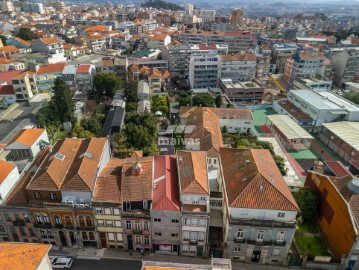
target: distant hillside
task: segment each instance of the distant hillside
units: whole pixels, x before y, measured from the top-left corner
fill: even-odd
[[[148,0],[147,2],[141,3],[141,7],[150,7],[158,9],[166,9],[175,11],[180,10],[184,10],[182,7],[176,4],[167,2],[166,1],[158,0]]]

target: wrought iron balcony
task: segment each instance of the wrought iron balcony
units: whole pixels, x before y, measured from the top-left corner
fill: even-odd
[[[34,227],[39,228],[51,228],[52,227],[51,223],[36,223],[35,222]]]

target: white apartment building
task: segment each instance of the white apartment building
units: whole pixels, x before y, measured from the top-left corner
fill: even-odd
[[[217,87],[218,79],[219,78],[220,62],[219,55],[210,53],[208,54],[199,54],[195,53],[190,57],[189,68],[189,79],[191,86],[191,88],[196,89],[205,89]]]
[[[17,99],[18,100],[30,100],[33,96],[38,94],[38,91],[35,79],[34,78],[35,73],[28,71],[26,71],[12,78],[12,82],[13,86]]]
[[[250,80],[254,78],[256,73],[256,63],[257,65],[256,55],[251,53],[244,53],[240,54],[236,54],[220,55],[220,69],[219,78],[229,78],[233,81],[241,80],[242,81],[246,81]]]

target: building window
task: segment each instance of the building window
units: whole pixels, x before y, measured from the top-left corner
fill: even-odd
[[[192,219],[191,222],[191,226],[197,226],[197,220],[196,219]]]
[[[114,241],[114,233],[108,233],[108,240],[110,241]]]
[[[136,220],[134,224],[134,228],[136,231],[140,231],[141,229],[140,223],[137,221]]]
[[[35,236],[35,233],[33,228],[28,228],[30,235],[31,236]]]
[[[21,219],[20,218],[20,217],[18,213],[15,213],[13,214],[16,221]]]
[[[56,194],[54,192],[50,192],[49,195],[50,199],[52,200],[56,200],[57,198],[56,199]]]
[[[200,197],[201,202],[202,201],[206,201],[206,197]]]
[[[141,237],[139,236],[135,236],[135,243],[138,244],[142,244]]]
[[[154,235],[159,237],[163,234],[159,233],[155,233],[156,234]]]
[[[5,229],[3,225],[0,225],[0,232],[3,233],[5,232]]]
[[[144,244],[149,244],[150,242],[149,236],[144,236]]]
[[[121,227],[122,225],[121,226],[121,221],[115,221],[115,227]]]
[[[199,241],[204,241],[205,235],[204,233],[199,233],[198,238]]]
[[[102,214],[102,209],[100,208],[96,208],[96,214]]]
[[[178,234],[171,234],[172,237],[177,238],[178,238]]]
[[[12,221],[12,220],[9,214],[7,213],[5,213],[5,217],[6,221]]]
[[[264,237],[265,231],[261,230],[258,230],[257,233],[257,241],[263,241]]]
[[[24,228],[23,227],[19,227],[20,234],[23,236],[26,236],[26,233]]]
[[[103,226],[104,224],[104,220],[97,220],[98,227],[99,226]]]
[[[177,219],[172,219],[172,223],[179,223],[179,220]]]
[[[85,227],[85,221],[83,216],[79,216],[78,218],[79,226],[81,227]]]
[[[86,223],[88,227],[92,227],[93,226],[93,222],[91,217],[90,216],[86,216]]]
[[[82,239],[84,240],[88,240],[88,237],[86,232],[82,232]]]
[[[41,231],[41,236],[46,238],[47,236],[45,230],[41,230],[40,233]]]
[[[105,208],[104,211],[106,215],[111,215],[111,209],[109,208]]]
[[[95,240],[94,233],[93,232],[89,232],[89,240]]]
[[[284,218],[285,217],[285,213],[281,212],[278,212],[278,213],[277,217],[282,218]]]
[[[52,230],[48,230],[47,233],[49,238],[53,238],[53,234]]]
[[[40,224],[42,224],[44,222],[42,216],[38,213],[36,213],[35,216],[36,222]]]
[[[285,232],[278,232],[277,237],[277,241],[280,241],[281,242],[285,240],[285,236],[286,236]]]
[[[56,215],[54,215],[54,218],[55,224],[61,224],[62,223],[61,220],[60,216]]]
[[[243,239],[244,235],[244,229],[238,229],[236,236],[236,238]]]
[[[188,245],[183,245],[182,247],[182,251],[186,253],[188,252]]]
[[[200,220],[200,226],[202,227],[206,227],[206,221],[204,220]]]
[[[149,224],[146,220],[144,223],[144,230],[147,231],[149,230]]]
[[[116,215],[120,215],[120,210],[115,208],[113,210],[113,214]]]
[[[189,221],[186,217],[184,220],[184,225],[189,225]]]
[[[131,203],[130,202],[126,202],[126,210],[131,210]]]
[[[131,221],[126,221],[126,229],[132,229],[132,225]]]
[[[70,216],[66,215],[65,218],[65,224],[69,226],[73,225],[72,224],[72,220]]]
[[[161,219],[159,218],[154,218],[154,222],[161,222]]]
[[[281,253],[282,248],[274,248],[273,253],[274,256],[279,256]]]
[[[235,245],[234,248],[234,252],[240,252],[241,250],[241,246],[239,245]]]
[[[113,221],[111,220],[106,220],[106,227],[113,227]]]
[[[189,239],[189,232],[184,232],[183,235],[183,240],[188,241]]]
[[[190,253],[196,253],[196,246],[195,245],[191,245],[190,248]]]
[[[122,242],[123,240],[123,238],[122,233],[116,233],[116,235],[117,241],[118,241]]]
[[[49,216],[48,218],[47,214],[42,214],[42,216],[44,223],[50,224],[48,223],[50,223]]]
[[[35,199],[41,199],[41,194],[39,192],[36,192],[34,193]]]

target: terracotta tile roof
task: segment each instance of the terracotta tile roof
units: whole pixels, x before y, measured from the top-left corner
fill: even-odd
[[[68,138],[57,142],[39,169],[31,182],[27,188],[37,190],[60,190],[83,191],[93,191],[95,180],[97,176],[97,171],[101,158],[102,153],[107,142],[107,138],[76,139]]]
[[[152,193],[153,169],[153,157],[143,157],[141,158],[128,158],[124,160],[123,165],[122,176],[121,191],[122,197],[124,202],[137,201],[152,200]]]
[[[82,64],[80,65],[79,65],[77,69],[77,73],[89,73],[91,65],[87,64]]]
[[[251,53],[246,53],[244,54],[230,54],[224,55],[226,54],[220,54],[219,57],[220,57],[222,61],[256,61],[256,55]]]
[[[121,201],[121,184],[122,168],[123,160],[119,159],[113,158],[107,164],[98,177],[95,186],[93,194],[93,201],[99,202],[103,202],[120,203]]]
[[[15,60],[7,58],[0,58],[0,64],[8,64],[16,62]]]
[[[4,149],[7,144],[0,144],[0,153],[3,149],[4,151]]]
[[[0,85],[0,95],[14,95],[15,93],[12,85]]]
[[[131,64],[129,68],[130,68],[130,70],[132,73],[139,72],[139,66],[136,64]]]
[[[186,194],[205,195],[209,195],[209,187],[207,171],[207,161],[206,152],[202,151],[178,151],[177,156],[178,172],[180,180],[180,192]]]
[[[214,44],[199,44],[198,46],[200,50],[212,50],[217,49],[217,46]]]
[[[69,43],[64,43],[63,46],[65,50],[70,50],[76,45]]]
[[[31,128],[29,129],[23,129],[7,144],[9,145],[16,142],[25,146],[31,147],[36,141],[45,131],[45,129],[39,128]]]
[[[179,201],[179,191],[177,170],[176,155],[169,155],[165,156],[154,156],[154,184],[153,199],[152,210],[161,210],[178,211],[180,210]]]
[[[4,270],[15,269],[19,269],[34,270],[39,269],[40,264],[45,256],[47,255],[52,245],[46,244],[20,243],[8,243],[0,242],[0,269]]]
[[[221,161],[226,188],[228,202],[231,207],[259,209],[270,209],[290,211],[298,211],[298,205],[297,205],[269,151],[265,149],[242,149],[220,148]]]
[[[33,42],[27,41],[18,37],[16,37],[15,40],[16,40],[22,44],[28,46],[30,46],[32,43]]]
[[[39,39],[44,43],[49,45],[50,44],[59,43],[60,41],[58,38],[54,37],[46,37]]]
[[[207,109],[212,111],[217,115],[219,119],[225,119],[227,118],[232,119],[249,120],[253,120],[253,116],[250,109],[242,108],[213,108],[207,107]],[[179,116],[185,118],[187,118],[195,109],[196,111],[196,107],[190,106],[182,106],[180,107]]]
[[[184,135],[186,139],[200,139],[200,151],[211,151],[211,155],[216,152],[219,152],[219,148],[223,146],[223,141],[221,131],[219,124],[219,120],[216,114],[211,110],[207,108],[203,107],[197,107],[191,111],[186,120],[186,125],[194,126],[193,132]]]
[[[19,52],[19,49],[12,45],[10,45],[8,46],[0,47],[0,52],[3,52],[8,53],[12,52],[16,53],[14,52]]]
[[[62,73],[66,65],[66,63],[57,63],[55,64],[51,64],[40,66],[37,72],[38,75],[44,74],[55,73]]]
[[[21,70],[11,70],[13,71],[0,72],[0,81],[4,81],[10,83],[11,83],[13,77],[16,76],[22,72]]]
[[[102,59],[101,64],[101,66],[106,67],[110,66],[114,66],[114,59]]]
[[[94,40],[105,39],[105,37],[101,35],[90,35],[92,36],[87,36],[86,39],[90,40]]]
[[[132,158],[143,157],[143,150],[136,150],[138,151],[134,151],[131,156]]]
[[[344,167],[344,165],[339,161],[326,161],[325,163],[329,168],[338,178],[342,178],[352,174]]]
[[[196,205],[188,204],[184,204],[183,207],[183,211],[190,212],[207,212],[207,207],[204,205]]]
[[[169,35],[165,34],[156,34],[158,35],[149,36],[148,39],[151,40],[163,40]]]
[[[87,32],[91,32],[104,31],[108,29],[108,26],[102,25],[97,25],[99,26],[94,26],[86,28],[84,31]]]
[[[1,167],[0,174],[0,185],[6,178],[9,174],[16,166],[16,165],[10,162],[5,161],[1,160],[0,161],[0,169]],[[18,179],[14,179],[15,182]]]
[[[16,76],[12,77],[12,80],[17,79],[22,79],[27,75],[32,76],[36,74],[36,73],[29,71],[25,71],[21,73]]]

